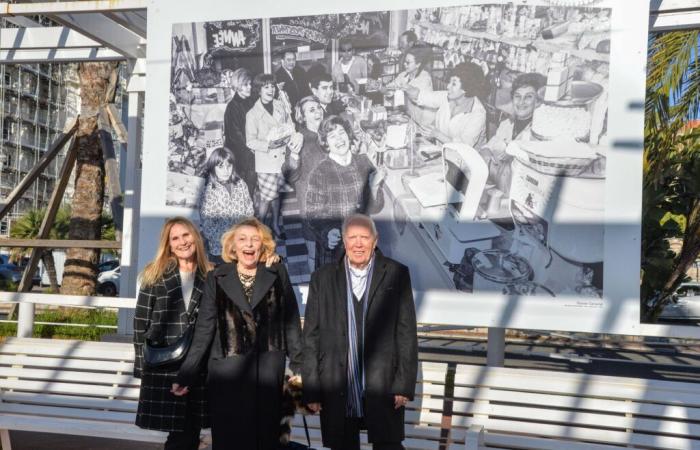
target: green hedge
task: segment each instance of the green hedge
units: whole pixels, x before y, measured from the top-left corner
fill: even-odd
[[[96,325],[117,325],[117,312],[101,309],[60,308],[60,309],[44,311],[35,315],[35,323],[33,336],[42,338],[75,339],[91,341],[99,341],[102,335],[115,333],[116,329],[90,327],[83,327],[37,324],[36,322],[71,323],[76,323]],[[16,323],[0,323],[0,336],[16,336],[17,328]]]

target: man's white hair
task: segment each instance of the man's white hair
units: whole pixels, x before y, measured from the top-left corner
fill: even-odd
[[[370,230],[373,237],[376,238],[378,237],[378,233],[374,222],[372,218],[367,215],[358,213],[347,217],[343,222],[342,227],[342,236],[346,236],[347,229],[351,226],[361,226]]]

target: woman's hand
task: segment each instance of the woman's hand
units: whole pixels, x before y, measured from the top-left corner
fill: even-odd
[[[303,143],[303,135],[300,133],[294,133],[291,137],[289,143],[288,142],[288,147],[293,154],[297,155],[300,153]]]
[[[428,132],[428,137],[431,137],[440,141],[444,143],[450,141],[450,137],[440,131],[435,127],[432,127]]]
[[[174,395],[180,397],[185,395],[189,392],[189,388],[186,386],[181,386],[177,383],[173,383],[170,392]]]
[[[377,192],[382,182],[386,179],[387,173],[386,168],[382,166],[372,173],[369,180],[371,190],[374,195]]]
[[[280,262],[281,260],[281,256],[276,253],[274,253],[268,257],[265,262],[265,267],[270,267],[275,264]]]

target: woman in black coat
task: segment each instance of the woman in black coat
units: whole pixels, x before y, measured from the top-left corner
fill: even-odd
[[[260,261],[273,254],[275,246],[270,230],[257,219],[251,218],[238,223],[222,237],[223,257],[226,262],[210,273],[206,280],[200,313],[192,346],[171,389],[177,395],[185,395],[194,384],[207,356],[209,401],[214,449],[272,450],[279,447],[280,421],[282,417],[282,392],[286,356],[290,357],[290,368],[294,374],[301,373],[301,328],[296,298],[284,265],[278,263],[266,268]]]
[[[203,375],[195,373],[191,385],[191,395],[186,398],[173,396],[169,391],[178,370],[178,365],[161,368],[149,368],[144,364],[143,349],[146,341],[168,345],[173,344],[185,332],[190,322],[196,321],[206,274],[210,269],[200,234],[191,222],[181,216],[168,220],[163,227],[155,259],[148,264],[141,275],[141,285],[134,318],[134,339],[135,355],[134,376],[142,379],[136,421],[136,425],[143,428],[169,432],[164,449],[192,450],[198,448],[201,429],[209,426]]]
[[[246,145],[246,115],[256,101],[251,97],[251,73],[246,69],[240,68],[233,72],[231,82],[234,90],[234,94],[226,108],[224,116],[224,146],[233,152],[236,163],[235,171],[246,183],[250,196],[254,198],[257,182],[255,170],[255,155]]]

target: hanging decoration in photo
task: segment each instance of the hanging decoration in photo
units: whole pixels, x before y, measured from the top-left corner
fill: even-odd
[[[390,17],[389,11],[372,11],[374,12],[352,13],[341,14],[339,17],[339,25],[341,30],[340,37],[347,37],[351,39],[355,47],[359,49],[369,49],[386,48],[388,45],[388,36]]]
[[[204,25],[206,33],[206,40],[209,51],[215,53],[221,52],[238,53],[246,53],[259,47],[261,40],[261,22],[258,20],[233,20],[229,21],[209,22]]]

